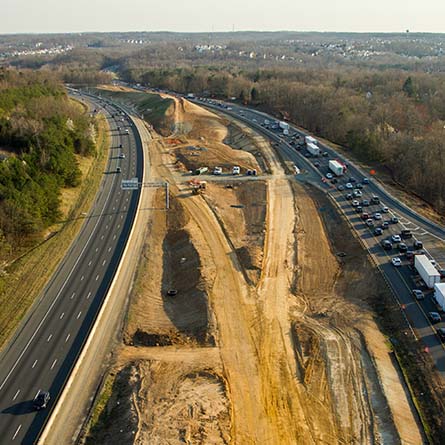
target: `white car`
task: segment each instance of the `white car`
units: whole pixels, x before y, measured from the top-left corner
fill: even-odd
[[[394,266],[396,267],[400,267],[402,264],[401,259],[398,257],[393,257],[391,261]]]
[[[382,219],[382,215],[381,214],[377,212],[377,213],[374,214],[374,219],[376,220],[380,220]]]
[[[391,238],[392,242],[396,243],[400,243],[401,241],[401,239],[400,235],[395,234],[391,236]]]
[[[119,159],[125,159],[125,154],[121,153],[119,155]]]
[[[333,179],[333,175],[331,173],[327,173],[326,176],[327,179]]]
[[[384,207],[380,210],[384,213],[388,213],[389,212],[389,208],[385,206],[386,207]]]
[[[354,194],[355,197],[361,197],[362,195],[361,191],[359,190],[354,190],[353,194]]]
[[[232,170],[232,174],[235,175],[239,175],[240,173],[240,167],[238,166],[234,166]]]
[[[359,206],[360,204],[361,203],[357,200],[353,200],[352,202],[352,206],[355,207]]]
[[[213,171],[213,175],[221,175],[222,173],[222,168],[220,167],[215,167]]]
[[[353,189],[353,187],[352,183],[348,183],[350,182],[346,183],[346,188],[349,189]]]

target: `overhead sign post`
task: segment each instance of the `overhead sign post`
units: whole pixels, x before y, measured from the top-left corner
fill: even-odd
[[[121,181],[121,190],[137,190],[142,187],[165,187],[166,191],[166,207],[168,210],[170,206],[169,197],[169,182],[151,182],[147,183],[139,182],[138,177],[133,178]]]

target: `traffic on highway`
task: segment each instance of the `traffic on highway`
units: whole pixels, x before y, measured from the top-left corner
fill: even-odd
[[[443,320],[431,290],[425,284],[414,267],[414,256],[424,253],[439,271],[445,269],[445,250],[442,244],[445,239],[445,229],[416,212],[392,196],[372,175],[366,174],[358,167],[331,148],[287,123],[281,123],[267,114],[231,103],[226,103],[210,99],[188,98],[199,104],[229,115],[247,124],[272,141],[274,146],[294,162],[297,172],[304,172],[295,178],[312,184],[329,194],[357,234],[375,264],[383,274],[407,320],[407,330],[423,343],[425,352],[429,353],[440,373],[445,376],[445,350],[443,345],[445,328],[445,315]],[[334,160],[345,168],[338,177],[330,166]]]
[[[0,362],[0,435],[2,443],[14,443],[31,444],[36,442],[52,411],[76,362],[100,310],[112,282],[133,224],[141,191],[125,191],[121,189],[121,180],[127,178],[142,177],[142,150],[140,138],[128,115],[121,110],[92,96],[82,95],[82,100],[89,103],[92,113],[102,112],[107,118],[111,132],[111,145],[107,164],[96,200],[84,223],[80,232],[47,286],[3,353]]]

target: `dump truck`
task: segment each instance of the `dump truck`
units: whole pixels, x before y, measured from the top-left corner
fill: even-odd
[[[425,283],[428,288],[433,289],[436,283],[440,283],[441,279],[440,274],[433,264],[431,262],[426,255],[415,255],[414,266],[417,271]]]
[[[346,169],[345,165],[337,160],[329,160],[329,164],[328,165],[330,170],[337,176],[341,176],[345,173]]]

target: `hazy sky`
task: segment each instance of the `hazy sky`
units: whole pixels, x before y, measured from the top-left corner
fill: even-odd
[[[31,32],[122,31],[153,31],[160,30],[183,31],[230,31],[233,25],[236,30],[369,31],[399,32],[408,29],[413,32],[445,32],[445,0],[250,0],[107,0],[0,0],[0,33]]]

